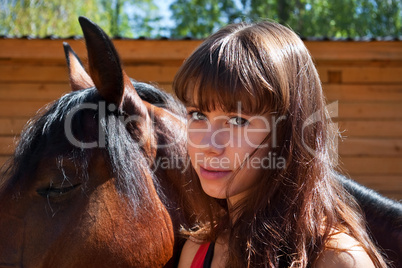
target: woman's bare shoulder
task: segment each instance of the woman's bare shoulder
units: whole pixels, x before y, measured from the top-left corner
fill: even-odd
[[[180,257],[178,268],[186,268],[190,267],[193,260],[200,246],[200,244],[192,241],[189,238],[185,243],[182,250]]]
[[[349,235],[344,233],[339,233],[332,235],[327,244],[327,248],[324,252],[318,259],[316,263],[315,268],[357,268],[361,267],[370,268],[375,268],[374,264],[367,253],[364,249],[359,242]]]

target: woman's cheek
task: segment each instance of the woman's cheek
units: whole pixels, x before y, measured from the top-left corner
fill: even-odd
[[[262,144],[267,136],[271,132],[265,128],[245,128],[244,132],[243,133],[243,137],[247,146],[253,149],[262,148],[266,148],[268,144]]]
[[[193,129],[188,129],[187,138],[187,142],[188,148],[191,147],[198,148],[202,145],[201,143],[203,139],[203,135],[204,136],[201,130],[200,129],[192,128]]]

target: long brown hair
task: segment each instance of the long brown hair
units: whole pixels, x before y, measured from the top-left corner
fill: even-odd
[[[330,153],[337,131],[332,128],[318,74],[308,51],[299,37],[291,30],[277,23],[265,21],[253,24],[240,23],[227,26],[205,40],[182,65],[174,80],[173,87],[179,99],[187,105],[194,105],[195,99],[198,109],[209,111],[218,108],[230,112],[235,111],[239,100],[242,105],[242,112],[253,114],[262,114],[268,111],[276,120],[275,132],[271,132],[269,140],[276,139],[271,149],[277,158],[285,159],[285,167],[265,169],[250,195],[230,210],[220,201],[207,196],[203,192],[195,172],[190,184],[203,208],[195,212],[199,217],[199,224],[188,228],[183,232],[197,239],[213,241],[229,226],[229,249],[226,267],[311,267],[326,247],[326,243],[335,230],[346,233],[356,239],[366,251],[377,267],[386,267],[381,256],[367,235],[363,218],[353,198],[333,179],[334,168]],[[236,221],[230,221],[228,215],[236,212]]]

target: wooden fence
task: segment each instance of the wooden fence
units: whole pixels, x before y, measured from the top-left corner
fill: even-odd
[[[339,142],[340,169],[359,182],[395,199],[402,199],[402,42],[370,42],[312,41],[306,43],[315,61],[323,83],[328,102],[338,101],[338,116],[335,120],[346,138]],[[0,164],[4,162],[14,150],[16,140],[24,124],[42,106],[69,91],[62,42],[67,41],[83,60],[86,53],[83,40],[47,40],[0,39]],[[171,82],[177,70],[183,61],[201,41],[177,40],[116,40],[115,43],[129,76],[141,81],[156,83],[167,91],[171,91]]]

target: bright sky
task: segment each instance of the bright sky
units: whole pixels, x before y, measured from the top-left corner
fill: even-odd
[[[170,19],[172,14],[169,7],[173,1],[174,0],[156,0],[154,4],[158,5],[160,9],[159,10],[161,16],[163,17],[161,21],[161,24],[165,26],[170,28],[174,26],[174,22]],[[161,32],[161,35],[164,36],[169,36],[170,33],[169,32],[163,33],[165,32]]]

